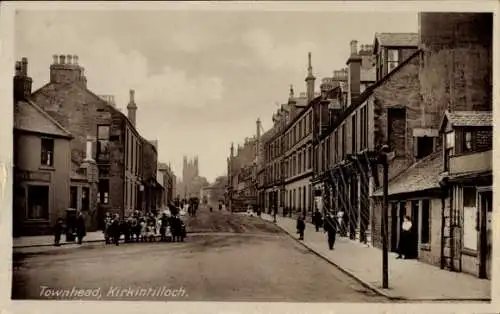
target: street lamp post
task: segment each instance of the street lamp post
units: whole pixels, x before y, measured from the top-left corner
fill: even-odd
[[[387,289],[389,285],[388,270],[388,204],[389,206],[388,197],[388,169],[389,157],[388,155],[389,149],[388,145],[383,145],[381,152],[381,162],[383,166],[383,198],[382,221],[382,230],[383,252],[383,272],[382,276],[383,288]]]

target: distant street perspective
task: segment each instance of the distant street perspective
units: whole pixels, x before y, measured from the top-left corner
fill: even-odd
[[[120,246],[106,245],[101,242],[85,244],[81,247],[40,249],[28,248],[14,250],[13,299],[88,299],[210,301],[281,301],[314,302],[383,302],[388,299],[376,295],[348,276],[292,239],[272,223],[257,217],[234,214],[224,211],[211,212],[206,207],[199,212],[198,217],[188,218],[187,223],[189,231],[184,243],[128,243]],[[71,290],[76,284],[78,289],[90,291],[100,290],[99,296],[78,296],[76,291],[71,296]],[[69,290],[66,297],[53,295],[58,291]],[[140,288],[158,290],[147,293],[140,295]]]

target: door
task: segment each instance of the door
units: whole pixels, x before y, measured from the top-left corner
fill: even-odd
[[[419,221],[418,216],[419,218],[419,206],[420,202],[419,200],[415,200],[411,202],[411,220],[412,224],[411,233],[410,247],[411,257],[414,258],[418,258],[418,250],[419,252],[418,243],[418,233],[420,228]]]
[[[399,245],[399,243],[401,234],[402,234],[402,224],[404,220],[404,218],[407,214],[406,207],[406,202],[400,202],[399,205],[399,210],[398,214],[399,214],[397,219],[398,229],[397,241]]]
[[[391,245],[391,249],[392,253],[397,251],[398,237],[398,222],[399,218],[397,212],[397,203],[391,203],[391,227],[390,231]]]
[[[486,191],[484,192],[480,192],[479,194],[480,222],[480,252],[479,277],[484,278],[491,279],[491,265],[492,237],[492,191]]]

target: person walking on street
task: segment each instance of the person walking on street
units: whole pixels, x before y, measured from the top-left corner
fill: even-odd
[[[276,216],[277,218],[277,208],[276,204],[273,208],[273,222],[276,223],[277,221]]]
[[[337,222],[338,230],[341,236],[345,237],[346,235],[346,230],[344,227],[344,221],[343,223],[344,217],[344,213],[342,209],[339,209],[338,213],[337,211]]]
[[[110,238],[112,237],[111,232],[111,228],[112,220],[111,216],[109,212],[106,212],[104,220],[104,230],[103,230],[105,241],[106,244],[110,244]]]
[[[54,245],[56,246],[60,246],[60,242],[61,236],[63,232],[63,220],[62,218],[58,218],[54,227]]]
[[[314,223],[316,230],[316,232],[319,232],[319,228],[321,227],[322,221],[322,216],[318,209],[316,209],[313,219],[314,219]]]
[[[397,259],[401,259],[402,258],[406,259],[410,257],[409,246],[411,238],[412,224],[410,217],[406,216],[405,216],[402,224],[402,228],[398,248],[398,254]]]
[[[118,214],[115,214],[115,216],[113,220],[110,228],[111,230],[111,234],[113,242],[116,246],[118,246],[121,233],[120,218]]]
[[[336,238],[337,228],[337,224],[335,220],[333,215],[330,213],[328,213],[325,218],[323,225],[324,230],[327,234],[328,244],[330,250],[333,250]]]
[[[299,235],[299,240],[304,240],[304,232],[306,227],[305,222],[305,218],[301,215],[300,215],[297,220],[297,232]]]
[[[85,220],[82,212],[79,212],[76,223],[76,231],[78,240],[78,244],[82,245],[83,239],[86,235],[85,224]]]

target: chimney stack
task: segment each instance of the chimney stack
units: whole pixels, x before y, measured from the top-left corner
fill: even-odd
[[[361,64],[362,60],[358,53],[357,48],[358,43],[355,39],[350,42],[351,54],[347,62],[348,69],[348,73],[347,77],[348,81],[348,106],[358,98],[360,94],[361,84]]]
[[[136,123],[136,115],[137,107],[135,103],[135,91],[131,89],[129,92],[130,98],[129,103],[127,106],[128,114],[128,118],[135,127]]]
[[[25,99],[29,98],[31,96],[32,86],[32,78],[27,75],[28,69],[28,62],[27,58],[23,57],[21,61],[17,61],[15,64],[14,89],[14,102]]]
[[[69,84],[73,83],[77,84],[81,84],[86,88],[86,79],[83,73],[83,68],[79,66],[78,61],[78,56],[69,54],[62,54],[58,55],[54,54],[53,57],[53,62],[50,68],[50,79],[51,83],[58,83]]]

